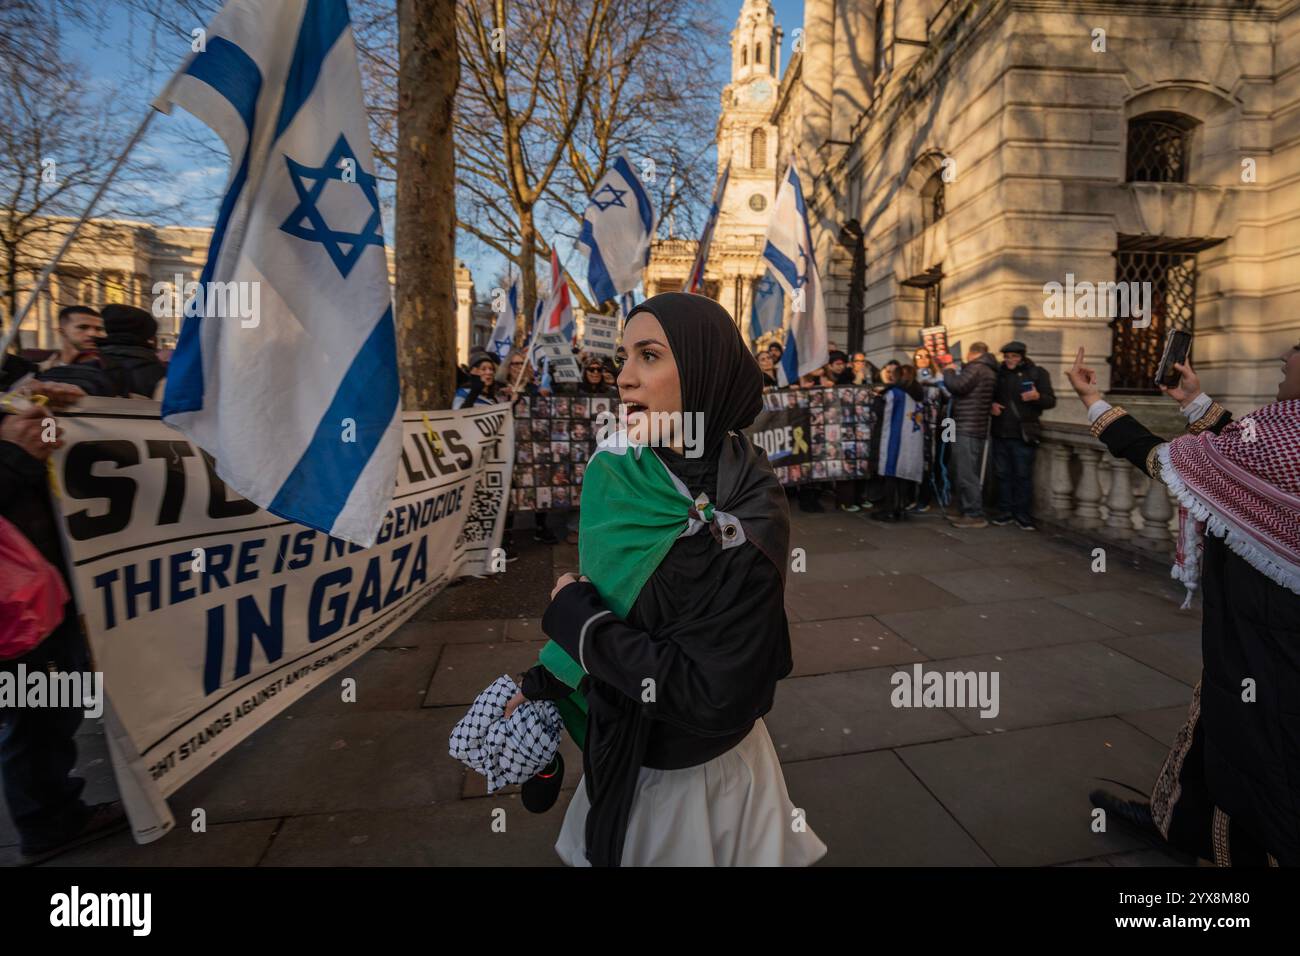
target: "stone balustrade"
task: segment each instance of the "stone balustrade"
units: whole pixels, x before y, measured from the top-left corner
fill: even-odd
[[[1128,462],[1111,457],[1103,445],[1091,436],[1086,426],[1044,422],[1044,435],[1035,460],[1034,489],[1036,514],[1042,521],[1053,523],[1100,540],[1123,543],[1167,558],[1174,552],[1176,528],[1174,503],[1164,483],[1155,483]]]

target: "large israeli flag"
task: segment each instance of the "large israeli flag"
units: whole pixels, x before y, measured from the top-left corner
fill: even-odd
[[[781,184],[768,228],[763,257],[790,298],[790,323],[781,362],[788,378],[792,381],[825,365],[828,358],[826,318],[823,290],[814,254],[805,201],[798,173],[792,159]]]
[[[217,313],[210,295],[204,313],[185,320],[170,367],[162,410],[164,418],[216,458],[218,472],[235,490],[273,513],[363,545],[372,544],[392,495],[400,446],[400,410],[394,325],[377,190],[357,56],[345,0],[228,0],[207,30],[205,47],[172,79],[153,105],[164,112],[179,104],[221,135],[230,153],[231,168],[202,276],[204,283],[251,283],[261,304],[253,321]]]
[[[654,212],[646,190],[625,156],[619,155],[597,185],[590,196],[578,242],[588,257],[587,281],[596,302],[601,303],[633,290],[641,280],[643,270],[648,262],[655,225]]]

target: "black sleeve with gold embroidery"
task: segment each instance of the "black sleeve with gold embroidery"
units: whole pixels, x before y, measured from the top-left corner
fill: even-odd
[[[1212,402],[1205,414],[1188,425],[1188,431],[1194,435],[1208,430],[1217,435],[1232,419],[1232,414],[1217,402]]]
[[[1158,478],[1159,468],[1155,450],[1164,440],[1152,432],[1121,408],[1116,406],[1109,409],[1091,426],[1091,433],[1104,444],[1112,456],[1126,460],[1153,478]]]

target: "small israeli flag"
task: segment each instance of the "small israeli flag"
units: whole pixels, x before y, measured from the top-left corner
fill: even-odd
[[[393,494],[400,444],[400,408],[394,325],[377,188],[357,57],[346,0],[229,0],[209,25],[205,46],[172,79],[153,105],[164,112],[179,104],[223,137],[232,165],[202,275],[203,283],[251,283],[260,293],[260,310],[251,323],[215,313],[211,294],[204,314],[186,318],[170,366],[162,412],[164,419],[215,457],[218,474],[236,490],[270,512],[367,547],[373,543]]]
[[[655,224],[654,212],[646,190],[625,156],[619,155],[590,195],[578,243],[588,255],[587,281],[596,302],[603,303],[635,288],[649,259]]]
[[[501,301],[498,316],[489,346],[489,351],[495,353],[502,363],[506,362],[513,347],[516,320],[522,303],[521,275],[516,275]],[[497,307],[498,303],[494,300],[493,307]]]
[[[751,341],[756,341],[764,335],[781,327],[783,318],[784,298],[781,286],[768,268],[762,278],[755,282],[751,307]]]
[[[781,185],[769,224],[763,257],[790,298],[790,325],[781,362],[791,382],[823,366],[828,358],[826,315],[823,292],[808,223],[806,206],[799,176],[792,157]]]

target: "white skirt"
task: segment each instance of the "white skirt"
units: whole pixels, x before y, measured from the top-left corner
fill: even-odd
[[[761,717],[747,736],[731,750],[703,764],[675,771],[641,767],[620,865],[624,866],[810,866],[828,851],[790,801],[776,751]],[[557,853],[568,866],[590,866],[585,854],[585,823],[590,804],[582,778],[569,805],[556,846]]]

